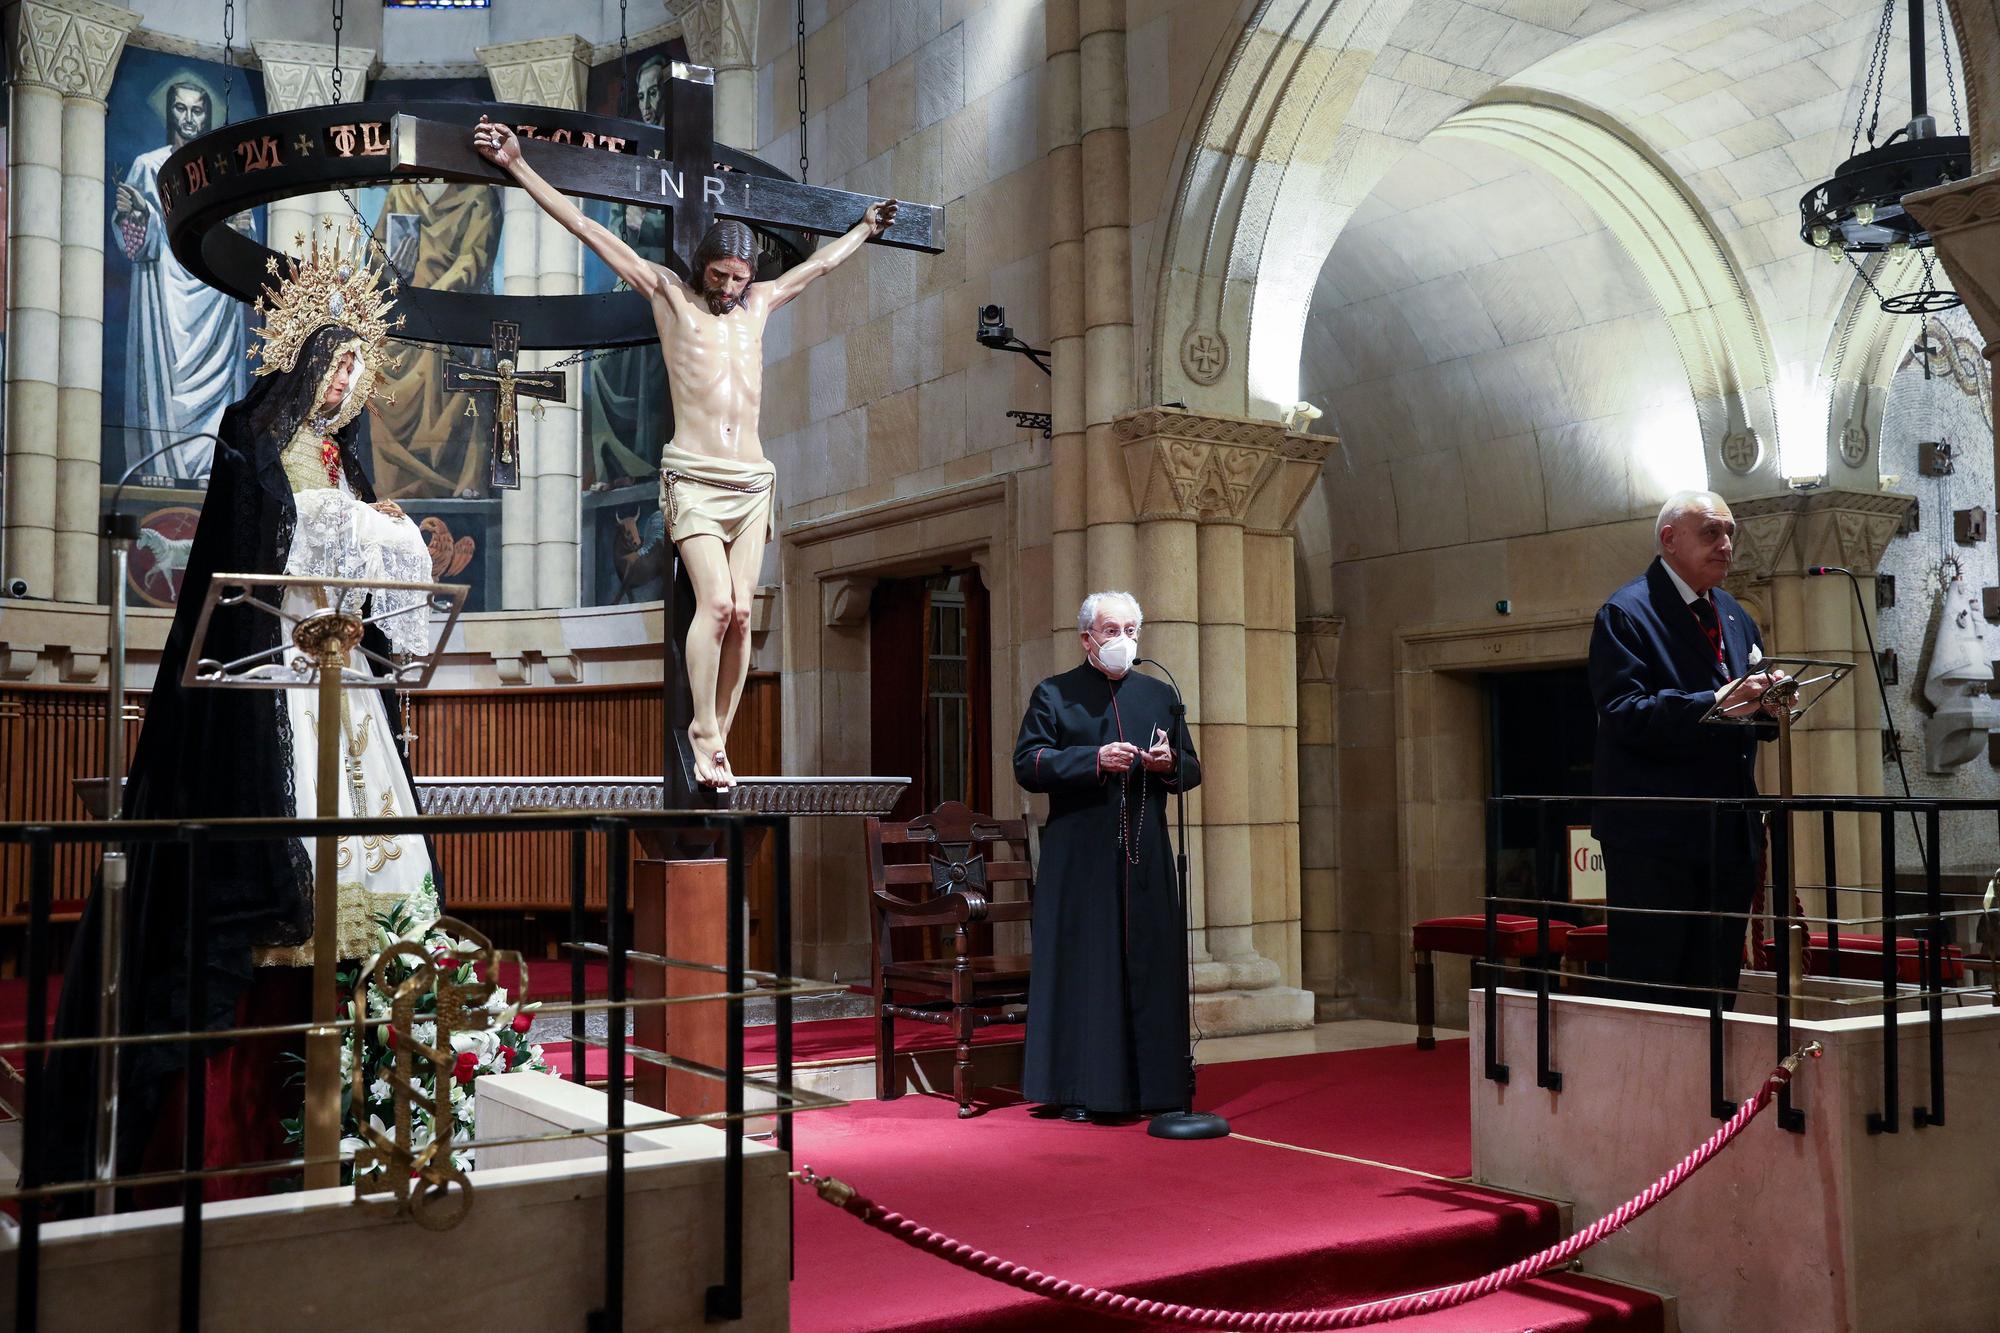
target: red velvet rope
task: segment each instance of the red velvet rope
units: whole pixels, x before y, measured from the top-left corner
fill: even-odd
[[[1070,1282],[986,1253],[883,1208],[837,1179],[819,1176],[804,1163],[796,1174],[823,1198],[876,1229],[970,1271],[1035,1294],[1116,1315],[1183,1327],[1260,1330],[1346,1329],[1454,1307],[1490,1295],[1560,1266],[1650,1210],[1736,1137],[1789,1081],[1804,1056],[1821,1054],[1816,1041],[1786,1059],[1772,1071],[1754,1097],[1740,1105],[1729,1121],[1644,1191],[1582,1231],[1528,1258],[1467,1283],[1337,1308],[1300,1311],[1233,1311],[1172,1304]]]

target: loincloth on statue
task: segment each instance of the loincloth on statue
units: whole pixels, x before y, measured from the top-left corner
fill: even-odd
[[[767,459],[746,463],[689,452],[668,444],[661,453],[661,507],[666,519],[669,539],[677,544],[694,535],[714,535],[728,545],[757,525],[767,541],[775,532],[774,501],[775,466]]]

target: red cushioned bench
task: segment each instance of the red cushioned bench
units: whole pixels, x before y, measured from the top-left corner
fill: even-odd
[[[1831,956],[1826,932],[1809,932],[1806,968],[1808,975],[1864,981],[1880,981],[1883,937],[1879,934],[1840,934],[1838,956]],[[1901,984],[1921,985],[1923,981],[1924,941],[1908,936],[1897,937],[1897,978]],[[1956,945],[1947,945],[1940,963],[1943,985],[1952,986],[1962,984],[1965,974],[1963,949]],[[1760,966],[1769,970],[1776,963],[1771,940],[1762,940],[1758,954]]]
[[[1583,964],[1596,963],[1601,964],[1608,963],[1608,927],[1605,923],[1585,926],[1575,926],[1569,930],[1564,942],[1563,953],[1567,960]]]
[[[1434,1049],[1435,997],[1435,975],[1432,953],[1441,952],[1480,958],[1487,952],[1485,915],[1466,915],[1435,918],[1416,923],[1412,929],[1412,969],[1416,976],[1417,1048],[1423,1050]],[[1496,917],[1495,949],[1497,958],[1520,960],[1538,957],[1536,918],[1502,913]],[[1548,949],[1550,957],[1561,957],[1571,925],[1552,919],[1548,924]]]

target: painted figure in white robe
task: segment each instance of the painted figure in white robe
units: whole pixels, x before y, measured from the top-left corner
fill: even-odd
[[[242,396],[247,384],[244,309],[232,296],[207,286],[183,267],[168,248],[158,187],[159,168],[174,151],[210,129],[214,105],[207,89],[192,79],[169,84],[165,91],[166,144],[137,157],[115,190],[112,221],[118,248],[132,264],[124,394],[125,455],[129,465],[172,439],[215,432],[225,407]],[[148,465],[148,471],[190,484],[205,479],[211,466],[214,440],[189,439]]]

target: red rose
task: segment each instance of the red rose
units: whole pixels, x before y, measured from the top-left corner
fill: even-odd
[[[385,1025],[387,1046],[392,1050],[396,1048],[398,1040],[397,1029],[392,1025]]]
[[[515,1059],[515,1054],[512,1049],[502,1046],[500,1050],[500,1060],[503,1072],[511,1071],[511,1067]]]
[[[467,1083],[473,1078],[478,1064],[478,1058],[473,1052],[468,1051],[458,1054],[453,1076],[458,1083]]]
[[[511,1025],[514,1032],[525,1035],[531,1029],[533,1021],[531,1016],[526,1010],[516,1014]]]

